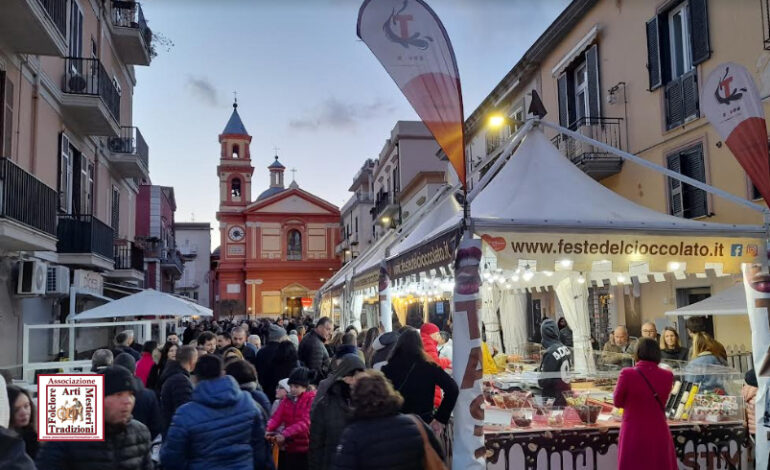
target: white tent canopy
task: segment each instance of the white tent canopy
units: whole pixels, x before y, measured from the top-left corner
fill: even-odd
[[[152,316],[156,317],[165,316],[181,317],[186,316],[213,316],[212,310],[176,296],[151,289],[143,291],[108,303],[75,315],[73,319],[77,321],[82,320],[134,317],[138,318]]]
[[[527,134],[517,150],[500,171],[472,202],[471,213],[475,227],[486,229],[543,229],[554,230],[560,228],[572,231],[593,230],[597,229],[642,232],[666,232],[708,234],[728,234],[734,236],[738,233],[764,234],[763,227],[711,223],[671,216],[632,202],[592,179],[559,152],[539,128],[535,128]]]
[[[746,295],[743,283],[741,282],[733,286],[703,300],[671,311],[666,312],[666,316],[696,316],[719,315],[748,315],[748,310],[746,300]]]

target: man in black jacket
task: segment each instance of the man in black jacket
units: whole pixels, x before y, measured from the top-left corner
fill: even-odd
[[[197,351],[195,346],[187,345],[180,348],[177,353],[175,361],[169,361],[160,379],[163,384],[161,391],[162,431],[163,436],[164,436],[178,407],[190,401],[192,396],[193,386],[192,382],[190,378],[190,373],[194,370],[197,360]]]
[[[41,444],[36,463],[39,469],[52,470],[103,470],[107,469],[128,470],[153,470],[153,465],[150,455],[150,433],[144,425],[133,419],[131,415],[134,404],[134,378],[127,369],[119,366],[110,366],[104,370],[105,382],[104,401],[105,435],[104,441],[54,441]]]
[[[260,385],[271,403],[275,400],[275,394],[278,381],[286,377],[278,377],[276,368],[274,366],[274,361],[281,340],[287,336],[284,329],[274,324],[270,324],[268,331],[268,341],[257,353],[255,363],[255,367]]]
[[[298,349],[298,356],[301,363],[309,369],[315,372],[315,382],[316,384],[326,376],[329,370],[330,362],[329,354],[324,344],[331,336],[333,329],[332,321],[327,317],[323,317],[318,320],[315,328],[307,333],[303,338]]]
[[[556,398],[555,404],[558,406],[564,406],[566,402],[562,394],[563,391],[567,391],[572,389],[568,383],[572,360],[572,354],[570,348],[564,345],[559,339],[559,330],[555,321],[551,319],[547,319],[542,322],[541,327],[542,345],[547,348],[543,354],[540,369],[543,376],[538,382],[543,392],[543,396]]]
[[[113,351],[114,357],[123,352],[130,354],[134,359],[138,361],[141,356],[140,351],[136,351],[132,346],[134,343],[134,332],[131,330],[125,330],[117,334],[114,341],[116,345],[115,351]]]
[[[161,432],[161,417],[160,408],[157,397],[154,391],[146,389],[140,378],[135,376],[136,368],[136,361],[128,353],[120,353],[114,360],[114,365],[124,367],[134,376],[135,388],[135,405],[133,411],[133,418],[146,426],[150,432],[152,440]]]

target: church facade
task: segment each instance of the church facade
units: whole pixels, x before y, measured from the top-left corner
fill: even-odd
[[[249,148],[252,138],[245,129],[235,104],[231,117],[219,138],[221,153],[217,173],[219,181],[219,209],[217,213],[221,242],[216,272],[218,288],[217,297],[219,301],[236,301],[245,314],[256,316],[298,315],[310,307],[316,292],[341,266],[341,261],[335,253],[335,247],[340,241],[339,219],[341,214],[336,206],[304,190],[294,180],[287,188],[284,183],[285,168],[276,157],[268,167],[269,187],[252,200],[252,179],[254,172]]]

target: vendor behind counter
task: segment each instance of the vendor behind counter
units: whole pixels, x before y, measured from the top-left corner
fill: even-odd
[[[561,392],[568,391],[572,388],[564,379],[565,374],[569,373],[572,366],[572,353],[569,347],[565,346],[559,339],[559,330],[555,321],[551,319],[545,319],[541,325],[542,345],[547,349],[543,354],[540,367],[540,371],[546,375],[546,378],[539,379],[538,384],[542,390],[542,394],[547,397],[555,398],[555,406],[564,406],[566,402]]]

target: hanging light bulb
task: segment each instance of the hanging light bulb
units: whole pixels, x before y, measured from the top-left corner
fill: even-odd
[[[535,274],[531,271],[527,270],[523,275],[523,279],[526,281],[529,281],[533,279],[534,275]]]
[[[511,279],[514,282],[519,282],[520,278],[521,277],[517,274],[514,274]]]
[[[543,271],[544,274],[548,277],[554,276],[552,275],[555,274],[551,271]]]
[[[617,282],[622,284],[626,282],[626,279],[622,274],[617,276]]]
[[[559,261],[559,264],[562,269],[571,269],[573,265],[573,261],[565,258]]]
[[[579,284],[583,284],[587,281],[586,280],[582,273],[581,273],[578,278],[577,281]]]

